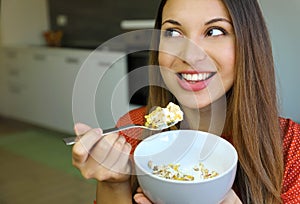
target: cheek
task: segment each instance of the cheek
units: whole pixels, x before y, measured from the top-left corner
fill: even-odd
[[[171,66],[174,60],[174,57],[171,55],[164,53],[165,52],[160,52],[158,56],[158,58],[159,66],[164,67],[170,69],[172,69],[172,66]]]
[[[160,66],[166,66],[167,64],[166,54],[165,54],[161,52],[159,52],[158,58],[158,62]]]
[[[236,53],[234,43],[231,44],[233,45],[229,47],[227,51],[226,49],[226,54],[227,52],[226,57],[227,59],[229,64],[231,64],[232,70],[235,64],[235,57]]]
[[[235,64],[235,57],[236,53],[235,48],[235,43],[233,38],[230,38],[221,43],[217,46],[210,46],[209,50],[208,51],[211,55],[212,58],[219,64],[220,68],[233,69],[233,68]]]
[[[227,55],[226,54],[223,60],[225,66],[224,68],[224,72],[229,75],[233,78],[235,70],[235,55],[234,51],[229,52]]]
[[[227,55],[227,58],[224,58],[223,62],[223,66],[221,67],[220,74],[225,90],[226,93],[233,85],[234,81],[235,63],[235,59],[233,55]]]
[[[219,76],[219,77],[216,78],[215,83],[212,83],[213,87],[213,89],[218,89],[219,86],[222,86],[222,92],[224,91],[226,92],[232,87],[234,82],[235,62],[235,50],[233,44],[232,46],[225,45],[227,46],[219,47],[218,49],[212,50],[215,52],[210,52],[212,58],[216,65]],[[216,82],[217,81],[219,81],[220,82]]]
[[[228,77],[233,78],[235,69],[235,51],[234,47],[229,47],[231,48],[225,49],[221,52],[223,53],[222,55],[218,55],[217,62],[219,65],[219,70],[218,70],[221,75]]]
[[[226,57],[228,66],[230,70],[231,68],[232,72],[234,71],[235,63],[235,51],[233,47],[228,53]]]

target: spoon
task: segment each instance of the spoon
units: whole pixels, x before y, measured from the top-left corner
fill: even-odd
[[[177,119],[176,121],[167,124],[165,123],[160,124],[156,127],[150,127],[142,125],[132,124],[124,126],[117,127],[104,130],[103,131],[102,136],[109,135],[107,134],[118,132],[124,130],[135,128],[140,128],[155,131],[160,131],[168,128],[172,126],[173,126],[179,122]],[[72,145],[76,143],[76,137],[66,137],[68,138],[63,138],[63,142],[64,141],[66,145]]]

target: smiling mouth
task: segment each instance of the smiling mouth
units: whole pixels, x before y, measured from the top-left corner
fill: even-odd
[[[182,80],[184,80],[190,83],[195,83],[207,80],[216,74],[216,72],[205,72],[201,73],[177,73],[177,76]]]

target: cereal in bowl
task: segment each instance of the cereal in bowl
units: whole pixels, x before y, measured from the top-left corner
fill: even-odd
[[[180,181],[201,181],[206,179],[213,178],[219,175],[219,173],[215,171],[207,169],[204,165],[204,164],[200,162],[199,164],[190,169],[186,169],[182,168],[180,164],[176,164],[158,165],[154,165],[152,161],[148,161],[148,167],[152,170],[152,174],[156,175],[162,178]]]

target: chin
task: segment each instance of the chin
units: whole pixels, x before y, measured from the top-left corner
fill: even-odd
[[[200,99],[196,97],[177,97],[177,99],[181,105],[191,109],[202,109],[210,106],[212,102],[210,99],[211,98],[206,99],[204,98],[200,98]]]

